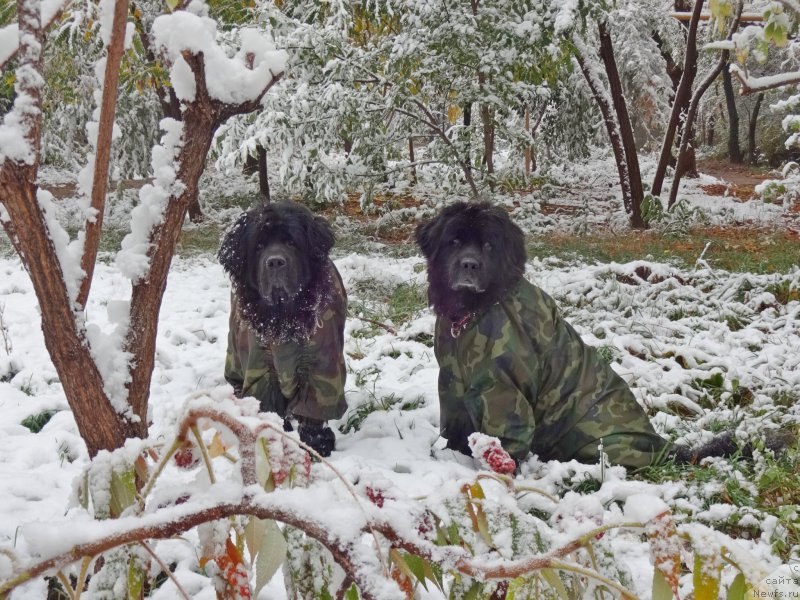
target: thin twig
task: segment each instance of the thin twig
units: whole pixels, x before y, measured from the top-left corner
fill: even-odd
[[[148,544],[142,540],[138,542],[160,567],[167,577],[172,581],[180,595],[186,600],[192,600],[188,594],[182,587],[173,573],[165,563],[159,558]]]

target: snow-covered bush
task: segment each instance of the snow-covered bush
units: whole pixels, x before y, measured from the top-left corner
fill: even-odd
[[[615,555],[613,541],[630,529],[640,531],[655,567],[652,585],[653,598],[669,589],[677,597],[693,591],[695,598],[716,598],[722,587],[756,586],[769,572],[767,567],[725,535],[695,523],[679,524],[664,501],[620,480],[624,468],[571,464],[599,483],[595,495],[569,492],[558,498],[529,476],[513,476],[514,463],[494,438],[474,433],[469,443],[486,468],[472,480],[455,481],[427,498],[408,498],[388,480],[371,478],[367,472],[355,486],[323,459],[312,468],[310,452],[294,432],[286,433],[278,415],[260,413],[255,399],[234,400],[224,386],[189,398],[177,417],[172,439],[132,440],[120,449],[95,456],[76,489],[76,503],[62,522],[29,524],[21,528],[16,550],[0,549],[11,563],[0,562],[0,593],[7,593],[31,578],[53,570],[71,598],[80,594],[89,572],[89,592],[116,598],[137,597],[146,590],[158,597],[193,597],[210,588],[226,599],[255,597],[283,564],[285,580],[294,595],[303,598],[341,597],[371,599],[412,598],[416,586],[433,587],[445,597],[493,598],[528,597],[539,592],[565,599],[600,593],[633,597],[631,573]],[[189,544],[177,553],[164,541],[179,535]],[[683,574],[681,564],[693,564],[692,575]]]

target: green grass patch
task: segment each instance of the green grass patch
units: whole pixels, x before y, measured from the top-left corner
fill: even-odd
[[[29,416],[22,420],[21,424],[29,429],[33,433],[39,433],[49,421],[55,413],[55,411],[42,411],[42,412]]]
[[[396,408],[402,411],[408,411],[416,409],[420,407],[424,404],[424,399],[421,395],[409,400],[405,400],[392,393],[387,395],[379,397],[374,396],[371,400],[356,407],[349,414],[344,424],[340,427],[340,431],[344,434],[360,430],[361,426],[368,416],[376,412],[381,411],[385,412]]]
[[[651,231],[644,232],[630,231],[602,234],[580,235],[559,233],[530,237],[528,245],[529,256],[554,256],[567,260],[578,258],[590,263],[627,262],[648,258],[660,262],[666,261],[673,262],[685,267],[693,267],[710,241],[710,244],[703,257],[710,267],[734,272],[773,273],[789,273],[800,261],[800,242],[788,231],[735,227],[696,228],[681,236],[670,236]],[[786,294],[798,294],[797,290],[787,290]]]

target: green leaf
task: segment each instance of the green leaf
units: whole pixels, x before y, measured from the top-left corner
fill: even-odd
[[[268,482],[270,479],[271,470],[269,460],[269,455],[267,441],[265,438],[260,438],[256,446],[257,455],[256,460],[256,476],[259,483],[267,489],[268,489]]]
[[[167,7],[168,7],[170,11],[174,11],[178,5],[180,1],[181,0],[166,0]]]
[[[266,531],[266,520],[255,518],[257,517],[251,517],[248,521],[244,529],[244,535],[251,562],[255,560],[257,554],[261,547],[263,538]]]
[[[84,510],[88,510],[88,505],[90,493],[89,490],[89,472],[85,471],[82,476],[80,484],[78,491],[78,499],[80,504]]]
[[[744,575],[740,572],[736,576],[729,589],[727,595],[727,600],[745,600],[746,586],[746,581]]]
[[[428,592],[426,581],[426,571],[425,566],[426,560],[416,555],[406,553],[402,556],[408,568],[414,576],[422,585]]]
[[[570,600],[571,597],[566,588],[563,582],[555,570],[549,568],[540,570],[542,576],[545,581],[553,590],[557,592],[559,596],[565,600]]]
[[[652,600],[673,600],[673,593],[671,588],[667,582],[663,572],[659,569],[655,567],[654,572],[652,590]]]
[[[146,575],[141,566],[135,558],[136,557],[130,557],[127,580],[127,596],[129,600],[139,600],[142,596]]]
[[[481,591],[482,591],[482,586],[479,582],[475,582],[463,596],[462,600],[477,600]]]
[[[716,600],[719,598],[720,584],[720,576],[721,566],[708,565],[704,561],[702,555],[696,552],[695,556],[693,576],[694,586],[694,596],[695,600]]]
[[[258,552],[255,565],[256,571],[256,580],[254,594],[256,597],[260,591],[270,580],[283,563],[287,554],[287,544],[282,532],[274,520],[265,520],[263,537]]]
[[[128,466],[125,470],[121,471],[117,470],[113,470],[111,476],[109,508],[111,518],[117,518],[121,515],[123,511],[134,503],[136,498],[136,492],[135,473],[132,466]]]
[[[444,586],[441,566],[425,560],[424,565],[425,573],[426,577],[434,583],[443,595],[444,593]]]
[[[354,583],[346,592],[344,595],[344,600],[359,600],[358,589]]]

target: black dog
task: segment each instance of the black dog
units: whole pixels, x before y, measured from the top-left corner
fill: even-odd
[[[260,401],[262,411],[275,412],[284,417],[297,417],[300,437],[322,455],[328,456],[334,447],[334,433],[324,424],[327,420],[341,417],[346,409],[344,390],[346,372],[343,354],[343,334],[347,303],[345,290],[340,276],[328,254],[334,243],[334,236],[329,224],[299,204],[277,203],[257,207],[241,215],[223,239],[218,258],[231,279],[233,291],[225,379],[234,386],[236,396],[253,396]]]
[[[707,456],[729,455],[737,450],[730,432],[697,449],[673,446],[657,434],[624,380],[595,352],[560,315],[553,298],[523,278],[526,257],[523,234],[504,211],[487,203],[459,203],[444,208],[434,219],[417,227],[416,239],[428,263],[429,301],[437,316],[434,349],[440,367],[439,388],[442,436],[448,439],[448,447],[470,454],[466,438],[474,431],[498,437],[506,450],[519,461],[532,451],[544,459],[597,461],[600,442],[612,463],[639,468],[671,458],[679,462],[694,462]]]

